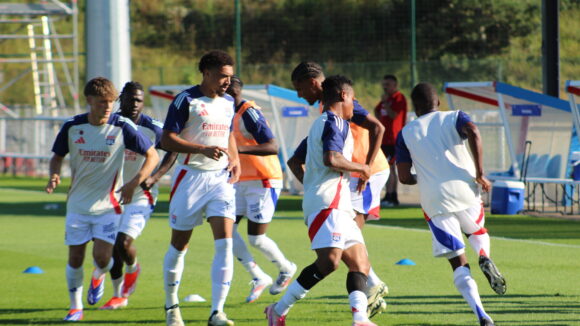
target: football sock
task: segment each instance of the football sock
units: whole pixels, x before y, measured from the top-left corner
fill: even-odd
[[[308,292],[308,290],[303,287],[297,280],[291,282],[282,298],[278,301],[274,307],[276,313],[281,316],[287,315],[287,314],[294,303],[301,299],[305,297]],[[366,312],[366,306],[365,309]]]
[[[233,274],[233,260],[232,245],[233,241],[232,238],[226,238],[222,239],[214,240],[215,252],[211,270],[212,288],[212,306],[211,311],[222,311],[229,291]]]
[[[70,309],[83,309],[82,299],[83,287],[83,270],[82,266],[78,268],[74,268],[67,264],[65,273],[66,277],[69,294],[70,302]]]
[[[490,255],[490,239],[489,234],[486,232],[482,234],[471,234],[468,238],[469,242],[471,246],[478,256],[484,256],[489,257]]]
[[[368,320],[366,311],[368,303],[367,297],[364,291],[366,289],[367,281],[367,276],[360,272],[349,272],[347,275],[347,280],[346,284],[349,295],[349,301],[353,315],[353,319],[357,321]]]
[[[372,287],[382,283],[382,282],[378,276],[376,274],[371,265],[368,276],[367,281],[366,289],[368,289],[372,288]]]
[[[183,251],[179,251],[170,245],[164,259],[163,271],[164,277],[165,301],[165,307],[167,308],[179,303],[179,300],[177,295],[182,274],[184,267],[184,259],[187,249]]]
[[[113,267],[114,263],[114,259],[112,257],[109,261],[109,263],[103,268],[99,267],[96,262],[94,262],[95,270],[94,268],[93,274],[93,278],[98,279],[104,274],[106,274]]]
[[[265,274],[260,267],[256,264],[252,255],[249,251],[247,245],[238,231],[238,225],[235,223],[233,233],[233,252],[236,258],[241,262],[244,267],[251,275],[253,279],[259,279],[264,278]]]
[[[137,269],[138,265],[137,264],[137,257],[135,257],[134,262],[132,265],[127,264],[125,265],[125,269],[126,273],[134,273]]]
[[[289,272],[291,268],[291,264],[285,257],[275,242],[265,234],[255,236],[253,235],[248,235],[248,239],[250,244],[255,248],[262,252],[266,257],[276,265],[281,272]]]
[[[465,266],[461,266],[454,270],[454,283],[456,287],[470,306],[477,317],[480,321],[483,317],[489,318],[484,309],[478,292],[478,288],[476,282],[471,276],[469,267]]]
[[[114,250],[114,262],[112,267],[109,272],[112,279],[116,279],[120,278],[123,274],[123,262],[120,256],[116,255],[116,247]]]
[[[113,296],[116,297],[122,297],[122,293],[123,277],[120,277],[116,279],[112,279],[113,292]]]
[[[315,264],[313,263],[302,270],[300,274],[296,280],[304,289],[309,290],[315,285],[323,279],[324,277]]]

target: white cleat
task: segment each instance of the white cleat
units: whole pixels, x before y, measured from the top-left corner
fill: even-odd
[[[275,295],[280,293],[286,289],[290,283],[291,280],[295,273],[296,273],[297,267],[294,263],[291,263],[291,268],[289,271],[285,272],[280,272],[276,280],[272,285],[269,290],[270,294]]]
[[[168,308],[165,308],[166,316],[166,325],[169,326],[183,326],[185,325],[182,318],[180,311],[179,305],[177,304],[176,304]]]
[[[273,281],[271,277],[267,275],[264,275],[266,276],[260,279],[255,279],[250,282],[252,286],[249,296],[246,298],[246,302],[249,303],[255,302],[261,295],[267,287],[273,284]]]
[[[367,290],[367,296],[368,303],[367,308],[367,315],[371,318],[378,313],[383,313],[386,309],[386,304],[383,298],[384,296],[388,295],[388,289],[387,285],[383,282],[382,282]]]
[[[358,321],[353,321],[353,322],[352,326],[376,326],[378,325],[374,323],[367,319],[368,320]]]
[[[233,321],[228,319],[226,314],[222,311],[217,311],[216,309],[211,315],[208,321],[208,326],[234,326],[234,322]]]

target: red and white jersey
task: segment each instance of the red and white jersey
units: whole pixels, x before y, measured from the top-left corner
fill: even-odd
[[[123,164],[125,147],[139,154],[144,154],[152,145],[151,141],[142,135],[138,130],[136,125],[129,119],[113,113],[106,124],[97,126],[91,125],[88,120],[88,114],[80,114],[65,122],[56,138],[52,151],[59,156],[70,154],[70,165],[72,173],[72,183],[68,193],[67,204],[67,213],[71,213],[87,215],[100,215],[112,213],[122,214],[122,210],[118,202],[120,194],[116,191],[122,186]]]
[[[157,147],[159,147],[160,140],[162,133],[163,124],[159,121],[152,118],[144,114],[142,114],[137,124],[136,125],[139,131]],[[129,182],[139,172],[145,161],[145,157],[129,149],[125,149],[125,157],[123,175],[123,179],[125,183]],[[152,188],[146,191],[141,188],[140,186],[135,189],[131,204],[135,204],[141,206],[154,206],[156,202],[158,194],[158,186],[157,182]]]
[[[351,160],[353,149],[353,141],[348,122],[329,111],[325,111],[312,125],[307,140],[307,151],[305,164],[303,209],[305,218],[324,209],[331,208],[347,212],[354,218],[349,187],[350,174],[338,172],[326,166],[323,160],[324,152],[333,151],[341,153],[346,159]]]
[[[163,129],[176,133],[185,140],[192,143],[209,146],[217,146],[228,148],[230,134],[235,107],[234,100],[230,95],[226,94],[222,97],[211,98],[204,96],[200,89],[199,84],[186,90],[177,95],[170,105],[168,111]],[[191,154],[179,153],[178,162],[191,168],[202,170],[218,170],[225,169],[228,164],[228,156],[224,155],[217,161],[207,157],[202,154]]]

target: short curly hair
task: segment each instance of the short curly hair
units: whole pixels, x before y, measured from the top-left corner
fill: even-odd
[[[205,70],[209,70],[222,67],[227,65],[232,66],[234,65],[234,61],[232,57],[227,53],[223,51],[219,50],[212,50],[201,57],[199,64],[199,71],[203,73]]]
[[[111,100],[115,100],[118,96],[118,92],[115,87],[111,81],[103,77],[97,77],[92,79],[85,85],[84,92],[85,97],[92,96],[96,96],[105,98]]]
[[[307,79],[312,78],[317,78],[324,75],[322,67],[318,63],[312,62],[302,62],[296,66],[291,75],[291,80],[294,82],[301,82]]]

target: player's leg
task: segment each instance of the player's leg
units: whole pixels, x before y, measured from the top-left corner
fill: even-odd
[[[90,225],[92,237],[94,242],[93,247],[93,252],[94,268],[87,297],[87,302],[92,305],[96,304],[102,297],[104,293],[106,275],[112,267],[114,262],[112,257],[113,249],[117,234],[121,216],[114,213],[111,213],[98,216],[92,216]]]
[[[247,192],[246,200],[248,204],[248,208],[246,214],[248,218],[248,238],[250,245],[258,250],[269,260],[275,264],[279,271],[278,277],[274,283],[270,288],[270,293],[274,295],[279,293],[285,290],[296,271],[296,265],[287,259],[274,241],[266,235],[267,228],[272,221],[277,201],[281,190],[276,188],[250,187]]]
[[[124,307],[128,305],[128,300],[122,296],[123,276],[123,266],[124,262],[119,247],[122,245],[124,234],[120,232],[117,235],[115,244],[113,250],[113,265],[109,272],[113,289],[113,297],[110,299],[102,306],[98,309],[105,310],[112,310]]]
[[[454,285],[461,294],[472,309],[479,321],[486,320],[492,321],[486,313],[483,307],[475,280],[472,278],[470,268],[464,253],[465,246],[463,240],[460,223],[455,214],[451,213],[450,214],[440,215],[431,218],[425,214],[425,217],[429,225],[432,234],[433,246],[433,253],[435,257],[444,257],[448,259],[453,270],[453,277]]]
[[[69,248],[67,265],[65,272],[70,302],[69,312],[64,319],[66,321],[78,321],[83,319],[83,305],[82,301],[83,283],[83,265],[86,249],[86,245],[92,236],[89,223],[85,216],[79,214],[67,213],[65,225],[65,243]]]
[[[207,219],[212,229],[214,240],[214,257],[211,270],[212,288],[212,303],[211,312],[208,325],[233,325],[233,321],[229,320],[224,312],[224,307],[230,288],[233,275],[233,257],[232,246],[233,242],[232,237],[234,219],[230,218],[215,216],[211,216]]]
[[[491,287],[496,293],[501,295],[505,294],[507,288],[505,279],[490,257],[490,238],[486,228],[484,227],[485,223],[485,215],[483,205],[477,205],[460,212],[456,213],[461,225],[462,230],[466,235],[473,249],[479,257],[479,266],[486,277]]]
[[[375,325],[370,322],[367,313],[368,300],[365,292],[367,281],[367,277],[370,267],[366,249],[364,244],[358,242],[344,250],[342,257],[342,259],[349,269],[347,276],[347,291],[349,295],[349,301],[353,315],[353,325]]]
[[[359,182],[359,178],[351,177],[350,183],[351,197],[352,204],[356,214],[355,221],[361,231],[365,224],[367,219],[375,220],[379,218],[380,204],[380,192],[386,181],[389,175],[388,169],[375,174],[369,179],[365,188],[362,192],[357,192],[356,187]],[[382,311],[385,304],[382,298],[388,294],[388,286],[382,281],[371,267],[367,279],[367,286],[365,292],[367,295],[368,304],[367,313],[371,317]]]

